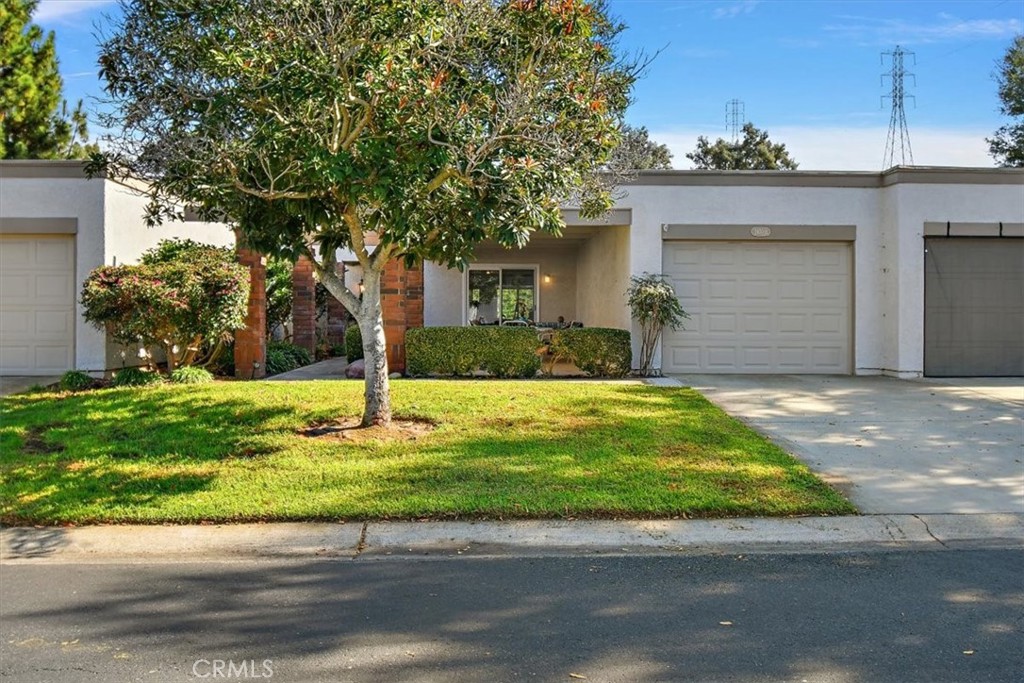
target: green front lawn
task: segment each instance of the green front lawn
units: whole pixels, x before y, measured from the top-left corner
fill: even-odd
[[[221,382],[210,385],[101,390],[78,395],[29,394],[4,398],[0,415],[0,520],[6,523],[54,523],[348,519],[638,517],[773,515],[853,513],[854,508],[801,464],[688,389],[656,388],[630,384],[540,381],[399,381],[392,383],[395,416],[437,425],[428,433],[394,438],[366,432],[311,437],[299,433],[310,425],[361,413],[362,382]]]

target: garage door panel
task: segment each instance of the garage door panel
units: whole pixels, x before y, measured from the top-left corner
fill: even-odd
[[[681,331],[666,331],[664,338],[664,368],[667,372],[814,373],[848,373],[850,369],[852,269],[849,245],[818,243],[723,243],[687,241],[665,243],[663,264],[667,275],[673,282],[686,282],[686,296],[679,296],[683,307],[692,317]],[[704,294],[698,298],[691,296],[695,288]]]
[[[1001,238],[952,238],[930,237],[925,240],[925,293],[924,372],[930,376],[1024,376],[1024,240]]]
[[[75,290],[74,259],[74,237],[67,235],[5,235],[0,238],[1,266],[0,281],[0,373],[11,375],[43,375],[56,374],[74,367]]]

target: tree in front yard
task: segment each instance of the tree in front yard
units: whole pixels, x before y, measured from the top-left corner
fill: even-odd
[[[632,276],[626,294],[633,318],[640,324],[641,333],[640,360],[640,372],[644,375],[651,375],[654,371],[652,367],[655,352],[664,328],[678,329],[689,316],[682,308],[681,304],[671,284],[664,275],[645,273],[639,276]]]
[[[233,331],[243,327],[249,292],[248,270],[235,263],[231,249],[208,246],[189,241],[169,240],[146,252],[138,265],[103,266],[92,271],[83,285],[81,300],[86,321],[108,332],[115,341],[128,346],[139,345],[149,366],[155,367],[153,360],[155,347],[163,349],[169,375],[179,367],[202,364],[215,359],[225,343],[231,340]]]
[[[720,138],[711,144],[705,136],[699,136],[695,150],[685,156],[694,163],[694,169],[717,170],[796,170],[799,164],[791,158],[784,144],[771,142],[767,131],[760,130],[749,122],[743,125],[743,138],[735,143]]]
[[[364,425],[389,425],[391,413],[381,300],[381,277],[387,262],[428,260],[463,268],[479,242],[489,238],[506,247],[522,247],[535,230],[558,234],[563,226],[560,203],[575,197],[585,215],[594,216],[611,207],[610,187],[596,171],[606,165],[619,140],[621,120],[641,64],[618,58],[615,41],[623,27],[608,17],[602,0],[196,0],[122,1],[123,17],[101,48],[101,68],[115,113],[106,126],[123,132],[94,168],[141,177],[151,183],[150,220],[159,221],[182,199],[236,223],[247,245],[273,255],[309,256],[322,283],[351,311],[360,328],[366,361]],[[351,248],[363,269],[363,297],[348,290],[334,268],[338,248]]]

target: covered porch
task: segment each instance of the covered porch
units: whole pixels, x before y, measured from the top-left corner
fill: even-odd
[[[582,220],[576,211],[566,211],[567,227],[560,238],[535,232],[527,246],[521,249],[506,249],[492,242],[482,243],[476,250],[475,257],[468,269],[461,271],[430,263],[424,264],[424,326],[505,325],[528,325],[545,328],[560,326],[607,327],[630,329],[630,318],[625,296],[629,275],[630,210],[615,210],[603,221]]]

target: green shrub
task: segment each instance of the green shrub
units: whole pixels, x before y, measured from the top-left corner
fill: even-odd
[[[64,373],[61,378],[59,385],[62,390],[67,391],[80,391],[90,389],[96,385],[96,381],[88,374],[81,371],[73,370]]]
[[[162,383],[165,379],[158,373],[149,371],[136,367],[130,367],[119,370],[115,373],[111,383],[114,387],[137,386],[143,386]]]
[[[176,369],[170,374],[170,382],[177,384],[200,384],[214,382],[214,375],[206,369],[194,366],[187,366]]]
[[[86,321],[109,333],[115,341],[128,345],[140,344],[152,354],[154,347],[162,347],[170,369],[204,362],[223,343],[229,341],[234,330],[244,327],[249,293],[249,274],[247,269],[237,263],[231,249],[204,245],[188,240],[165,240],[143,254],[139,265],[103,266],[92,271],[84,283],[80,299]]]
[[[357,324],[352,323],[347,326],[345,336],[345,352],[346,358],[349,363],[364,358],[362,343],[361,332]]]
[[[580,369],[592,376],[613,377],[622,377],[630,372],[632,363],[631,341],[630,332],[626,330],[609,328],[571,328],[557,331],[552,335],[551,352],[555,357],[572,362]]]
[[[268,351],[272,349],[280,350],[291,359],[295,367],[300,367],[311,364],[313,361],[312,357],[308,350],[303,347],[287,342],[273,342],[268,345]]]
[[[477,370],[483,370],[497,377],[534,377],[540,367],[540,358],[537,353],[540,344],[535,331],[529,327],[471,326],[467,327],[438,327],[409,329],[406,334],[406,360],[407,372],[413,376],[439,375],[444,376],[468,375]]]

